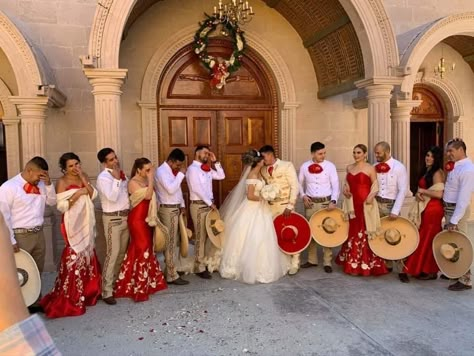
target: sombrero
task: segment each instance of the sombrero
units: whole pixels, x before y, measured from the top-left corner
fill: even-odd
[[[381,219],[381,228],[374,238],[369,238],[368,243],[373,253],[382,258],[388,260],[401,260],[412,254],[417,248],[419,241],[419,235],[418,230],[414,224],[406,218],[398,217],[395,219],[389,219],[389,217],[385,217]]]
[[[225,226],[224,222],[220,217],[219,211],[212,208],[206,216],[206,222],[205,220],[206,230],[209,238],[216,248],[222,249],[224,242],[224,232]]]
[[[27,306],[31,305],[39,298],[41,290],[41,283],[40,274],[36,264],[34,260],[30,254],[21,248],[20,251],[14,254],[18,277],[19,282],[24,301]]]
[[[340,209],[329,210],[325,208],[317,211],[311,216],[309,222],[313,239],[320,245],[324,247],[335,247],[343,244],[346,240],[348,236],[349,226],[349,222],[344,220],[344,212]]]
[[[436,263],[443,274],[450,278],[455,279],[460,277],[468,271],[473,261],[473,247],[469,238],[464,234],[458,231],[451,231],[445,230],[436,235],[433,240],[433,252]]]
[[[180,254],[183,258],[188,256],[189,243],[189,239],[190,239],[192,235],[192,231],[186,227],[185,217],[181,213],[179,216],[179,221],[180,243]]]
[[[287,218],[282,214],[276,216],[273,221],[277,237],[279,248],[285,253],[290,255],[297,254],[304,250],[309,244],[311,240],[311,229],[309,224],[305,217],[297,213],[293,212]]]
[[[158,221],[158,223],[154,228],[154,251],[157,252],[161,252],[165,250],[167,238],[169,233],[168,228],[160,221]]]

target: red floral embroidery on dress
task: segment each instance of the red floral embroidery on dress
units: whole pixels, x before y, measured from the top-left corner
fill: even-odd
[[[390,167],[387,163],[383,162],[376,165],[375,168],[377,173],[386,173],[390,171]]]
[[[206,172],[210,172],[211,171],[211,167],[208,164],[204,163],[201,165],[201,169]]]
[[[455,166],[455,162],[451,161],[447,161],[449,162],[446,162],[445,167],[444,167],[447,172],[449,172],[453,170]]]
[[[314,174],[320,174],[323,170],[323,169],[319,164],[315,163],[313,164],[311,164],[308,168],[309,173]]]

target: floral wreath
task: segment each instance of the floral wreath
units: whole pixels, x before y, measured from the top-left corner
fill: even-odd
[[[222,22],[215,16],[210,16],[206,14],[207,19],[203,22],[202,22],[194,37],[194,51],[199,57],[206,68],[212,71],[210,85],[218,89],[222,89],[231,73],[237,71],[241,65],[242,54],[245,46],[245,42],[244,33],[237,24],[234,24],[229,21]],[[232,37],[234,45],[232,54],[229,59],[225,59],[218,57],[214,57],[208,54],[207,50],[209,34],[216,30],[216,29],[220,24],[222,27],[222,33],[225,35],[229,35]]]

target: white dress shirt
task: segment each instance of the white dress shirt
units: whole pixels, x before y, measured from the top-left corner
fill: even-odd
[[[20,228],[32,228],[43,225],[44,219],[45,204],[52,206],[56,205],[56,193],[53,184],[46,186],[43,181],[39,182],[38,187],[41,194],[27,194],[24,189],[24,185],[27,183],[19,173],[18,175],[5,182],[0,188],[0,210],[4,217],[10,233],[10,238],[13,245],[17,243],[14,237],[13,229]]]
[[[185,204],[181,188],[181,184],[185,176],[181,171],[175,176],[171,168],[167,162],[165,162],[157,168],[155,174],[155,179],[156,195],[159,203],[162,204],[170,204],[168,205],[180,204],[181,207],[185,207]]]
[[[213,203],[213,199],[212,180],[221,180],[225,178],[224,170],[219,162],[215,162],[215,169],[211,169],[208,173],[201,169],[202,163],[198,161],[194,160],[192,164],[188,168],[186,177],[189,189],[190,195],[190,200],[202,200],[210,207]]]
[[[299,172],[299,177],[298,177],[300,194],[301,198],[305,195],[314,198],[323,198],[331,195],[331,199],[337,202],[340,192],[339,182],[336,167],[333,163],[326,160],[320,163],[316,163],[312,160],[309,160],[301,165]],[[308,171],[308,167],[313,164],[319,164],[323,170],[320,174],[313,174]]]
[[[114,178],[109,169],[105,168],[99,175],[97,179],[97,184],[96,184],[103,212],[110,213],[129,209],[130,207],[128,191],[128,179],[123,180]]]
[[[382,198],[395,200],[391,213],[399,216],[408,188],[407,173],[405,166],[400,162],[392,157],[384,163],[390,165],[390,170],[386,173],[377,173],[377,178],[379,185],[379,191],[377,195]]]
[[[452,217],[449,222],[453,224],[457,225],[464,215],[467,208],[470,205],[471,195],[474,190],[474,166],[472,162],[469,158],[465,158],[456,162],[453,170],[448,173],[443,196],[443,200],[448,203],[457,203]]]

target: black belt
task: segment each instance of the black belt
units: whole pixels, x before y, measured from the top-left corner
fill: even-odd
[[[444,208],[445,207],[455,207],[456,205],[456,203],[451,203],[443,201]]]
[[[112,212],[103,212],[103,215],[106,216],[128,216],[129,212],[128,208],[127,210],[118,211]]]
[[[207,203],[202,200],[192,200],[191,201],[190,200],[191,204],[206,205],[207,207]]]
[[[382,203],[394,203],[395,201],[395,199],[391,199],[383,198],[379,196],[376,196],[375,198],[377,202]]]
[[[331,196],[326,196],[328,197],[308,197],[310,198],[312,202],[317,203],[323,203],[331,200]]]
[[[160,204],[160,207],[169,208],[179,208],[182,206],[179,204]]]
[[[35,226],[37,227],[29,228],[14,228],[13,231],[16,234],[20,234],[35,233],[40,232],[43,228],[43,226]]]

